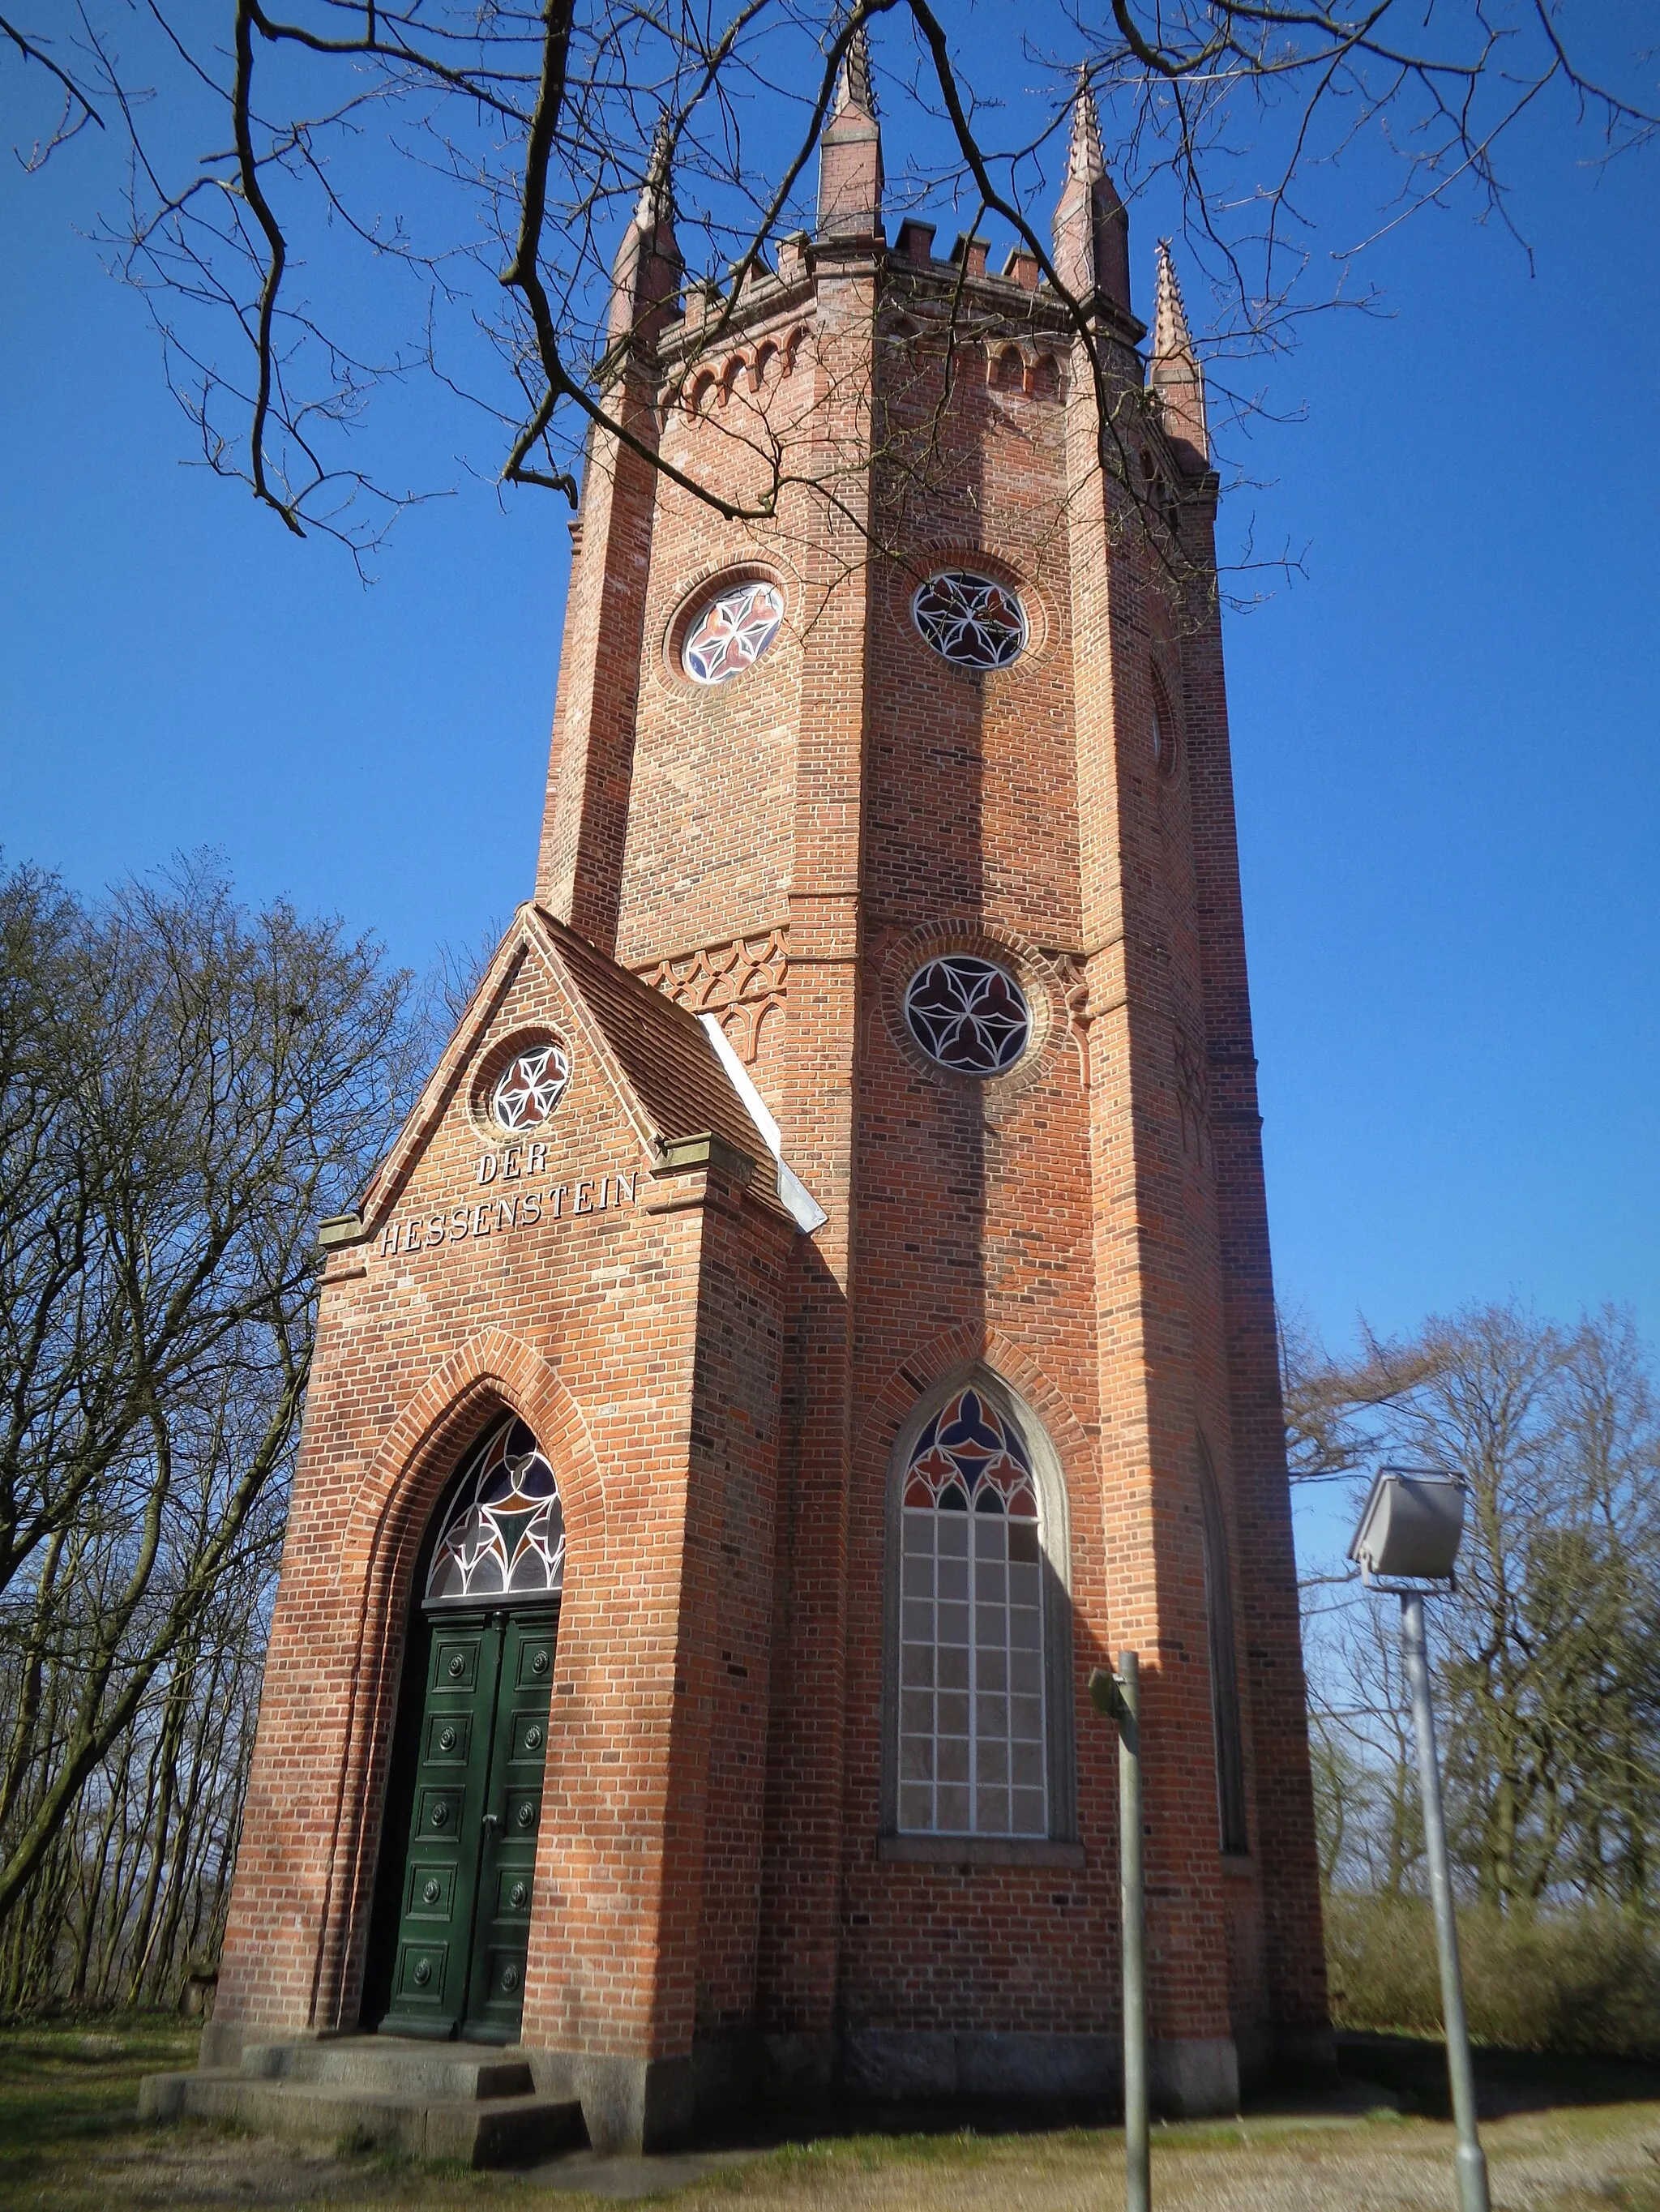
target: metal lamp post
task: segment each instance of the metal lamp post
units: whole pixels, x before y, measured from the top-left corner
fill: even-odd
[[[1461,2212],[1490,2212],[1487,2172],[1478,2131],[1475,2098],[1431,1698],[1421,1584],[1449,1585],[1463,1525],[1464,1484],[1444,1473],[1383,1468],[1376,1478],[1347,1556],[1359,1564],[1365,1584],[1399,1594],[1402,1605],[1402,1644],[1413,1711],[1426,1850],[1439,1958],[1449,2075],[1457,2143],[1455,2164]]]
[[[1133,1650],[1119,1653],[1116,1674],[1097,1668],[1086,1684],[1094,1710],[1117,1723],[1119,1735],[1121,1886],[1121,1936],[1122,1963],[1122,2032],[1127,2212],[1150,2212],[1150,2140],[1145,1960],[1145,1897],[1140,1773],[1139,1656]]]

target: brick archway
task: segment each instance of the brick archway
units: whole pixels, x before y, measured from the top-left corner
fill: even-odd
[[[429,1522],[462,1455],[496,1410],[514,1413],[530,1426],[555,1468],[565,1517],[568,1572],[578,1607],[587,1566],[604,1554],[605,1497],[599,1462],[581,1411],[553,1365],[520,1337],[493,1328],[470,1340],[429,1378],[390,1425],[352,1500],[336,1563],[336,1587],[341,1604],[357,1614],[352,1702],[343,1747],[331,1854],[331,1893],[320,1928],[310,2009],[313,2027],[325,2033],[351,2026],[361,2005],[386,1791],[417,1558]]]
[[[854,1467],[886,1466],[898,1435],[917,1404],[954,1373],[983,1365],[1022,1398],[1043,1424],[1070,1487],[1076,1482],[1098,1483],[1096,1449],[1087,1430],[1050,1378],[1014,1340],[995,1328],[965,1327],[945,1332],[912,1352],[892,1370],[869,1404],[854,1438]]]

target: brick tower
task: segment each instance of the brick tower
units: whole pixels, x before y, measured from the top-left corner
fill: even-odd
[[[1243,2070],[1320,2053],[1327,2027],[1293,1564],[1233,813],[1203,383],[1163,248],[1152,342],[1131,310],[1128,225],[1082,94],[1055,227],[1055,268],[1089,312],[1085,343],[1023,252],[995,276],[971,236],[939,261],[920,222],[884,236],[881,139],[862,52],[854,52],[822,147],[818,222],[727,298],[683,281],[667,175],[655,169],[615,264],[613,399],[641,448],[594,437],[569,590],[538,881],[362,1212],[325,1226],[321,1321],[210,2059],[222,2066],[253,2040],[372,2032],[521,2042],[541,2082],[570,2087],[597,2143],[666,2142],[705,2105],[769,2081],[896,2093],[1112,2093],[1117,2074],[1116,1739],[1081,1698],[1087,1673],[1128,1644],[1142,1657],[1154,2086],[1168,2110],[1231,2108]],[[673,471],[748,502],[776,483],[775,520],[724,521]]]

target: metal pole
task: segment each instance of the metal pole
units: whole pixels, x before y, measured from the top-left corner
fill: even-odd
[[[1475,2097],[1447,1849],[1428,1671],[1422,1595],[1416,1592],[1402,1592],[1402,1641],[1414,1715],[1426,1842],[1439,1956],[1449,2075],[1457,2143],[1455,2165],[1461,2212],[1490,2212],[1487,2166],[1478,2135]]]
[[[1140,1741],[1139,1657],[1134,1650],[1123,1650],[1118,1655],[1121,1882],[1121,1914],[1123,1981],[1123,2080],[1125,2127],[1127,2212],[1151,2212],[1145,1945],[1145,1904]]]

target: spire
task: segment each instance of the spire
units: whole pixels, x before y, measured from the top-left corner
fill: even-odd
[[[876,239],[881,236],[883,178],[881,140],[873,82],[868,36],[864,21],[859,20],[848,37],[836,83],[830,117],[821,137],[818,233],[819,237]]]
[[[877,111],[872,74],[867,26],[862,20],[855,25],[844,55],[832,107],[832,116],[839,116],[849,104],[860,109],[873,119],[876,119]]]
[[[612,267],[612,298],[607,320],[607,353],[632,332],[649,342],[661,327],[678,292],[684,271],[673,228],[672,132],[666,115],[658,120],[639,198]]]
[[[1191,457],[1202,465],[1209,461],[1204,380],[1191,339],[1186,311],[1168,239],[1158,241],[1156,297],[1152,345],[1148,374],[1149,386],[1158,398],[1166,433],[1185,459]]]
[[[672,222],[674,212],[672,167],[672,133],[667,115],[660,118],[654,131],[645,177],[634,217],[635,226],[644,233],[662,222]]]
[[[1080,66],[1073,100],[1066,179],[1054,218],[1056,270],[1066,287],[1081,300],[1101,295],[1128,314],[1130,310],[1127,216],[1105,163],[1098,113],[1086,66]]]
[[[1157,244],[1157,272],[1153,349],[1154,360],[1181,355],[1195,359],[1185,308],[1168,239],[1160,239]]]
[[[1067,167],[1067,177],[1092,184],[1105,176],[1106,169],[1097,107],[1088,76],[1087,65],[1080,64],[1073,110],[1073,122]]]

